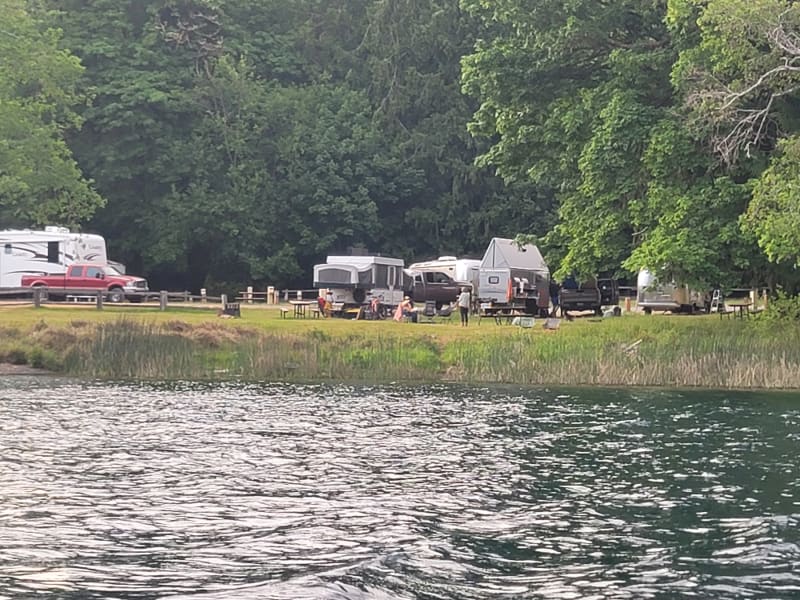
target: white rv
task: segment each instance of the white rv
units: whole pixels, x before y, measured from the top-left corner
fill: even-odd
[[[477,289],[481,261],[477,259],[472,259],[458,258],[454,256],[442,256],[435,260],[414,263],[409,266],[407,270],[421,272],[442,272],[446,274],[457,283],[472,285],[473,289]]]
[[[681,312],[692,313],[702,309],[707,310],[707,293],[692,290],[686,285],[680,285],[673,283],[663,284],[657,281],[654,275],[646,269],[641,269],[637,277],[637,306],[649,315],[653,310],[660,311]]]
[[[480,264],[478,291],[478,297],[481,302],[490,302],[496,305],[506,305],[520,308],[531,314],[535,313],[540,292],[548,295],[549,279],[549,270],[538,248],[534,244],[517,245],[513,240],[493,237]]]
[[[102,236],[94,234],[74,233],[63,227],[45,227],[45,230],[0,230],[0,288],[13,288],[20,287],[22,275],[47,275],[64,273],[67,266],[77,262],[107,264],[106,244]]]
[[[327,256],[326,263],[314,265],[314,287],[332,292],[334,303],[342,303],[349,306],[362,304],[374,297],[378,297],[383,305],[396,306],[402,302],[404,294],[404,260],[379,256]]]

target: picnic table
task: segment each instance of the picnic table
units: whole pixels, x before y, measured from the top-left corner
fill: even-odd
[[[304,318],[307,316],[319,317],[318,301],[293,300],[288,302],[293,308],[293,314],[294,318]]]

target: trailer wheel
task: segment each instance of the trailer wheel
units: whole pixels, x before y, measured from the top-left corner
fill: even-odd
[[[647,316],[648,315],[652,314],[652,310],[650,307],[646,307],[644,308],[644,312]]]
[[[354,301],[358,304],[363,304],[366,299],[366,290],[358,288],[353,290],[353,297]]]
[[[109,302],[114,303],[120,303],[124,301],[125,297],[123,290],[118,287],[109,289],[107,297]]]

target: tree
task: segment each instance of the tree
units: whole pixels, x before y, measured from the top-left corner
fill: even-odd
[[[752,197],[740,220],[744,239],[754,239],[773,265],[769,271],[773,280],[788,281],[797,279],[790,269],[798,264],[798,212],[800,205],[796,199],[796,179],[798,175],[798,130],[800,79],[800,47],[797,42],[800,31],[800,6],[788,0],[709,0],[701,5],[690,6],[689,0],[673,0],[675,18],[690,14],[697,17],[698,39],[696,46],[683,52],[674,69],[673,78],[684,93],[696,129],[707,132],[715,153],[728,168],[751,180]]]
[[[789,0],[707,0],[699,15],[700,40],[697,45],[684,51],[675,66],[673,79],[685,92],[686,103],[710,132],[714,150],[727,165],[736,163],[742,150],[748,158],[760,151],[770,152],[783,131],[792,126],[793,99],[800,88],[800,45],[796,39],[800,28],[800,7]],[[690,0],[673,0],[678,14],[678,6],[686,4]]]
[[[77,58],[67,51],[60,49],[58,32],[48,28],[28,12],[22,0],[0,0],[0,11],[3,15],[3,22],[0,26],[0,220],[7,226],[28,226],[52,223],[75,226],[88,219],[104,202],[80,171],[65,141],[65,134],[80,127],[82,121],[74,109],[87,101],[87,94],[79,88],[80,77],[83,70]]]
[[[464,0],[463,6],[483,19],[487,35],[477,43],[475,52],[464,59],[463,88],[481,102],[469,126],[473,135],[492,141],[491,147],[481,156],[481,164],[494,166],[507,183],[528,181],[538,188],[540,197],[556,197],[560,222],[543,241],[550,263],[560,262],[559,277],[574,272],[580,276],[618,270],[622,260],[629,255],[635,238],[629,207],[645,195],[647,179],[641,160],[652,128],[664,117],[673,100],[668,78],[674,55],[664,20],[664,4],[622,0],[614,2],[542,0],[504,0],[492,3]]]
[[[756,236],[759,244],[771,261],[793,267],[800,266],[800,137],[794,136],[780,142],[777,155],[755,184],[752,199],[743,220],[744,228]]]

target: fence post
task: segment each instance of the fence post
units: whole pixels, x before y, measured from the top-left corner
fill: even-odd
[[[42,292],[41,288],[37,287],[33,287],[33,299],[34,307],[37,308],[41,308],[41,298]]]
[[[103,309],[103,292],[99,290],[96,294],[96,307],[99,311]]]
[[[629,296],[626,296],[625,301],[625,311],[626,313],[631,311],[631,300]]]
[[[222,310],[224,311],[225,308],[228,302],[226,294],[221,294],[221,298]]]
[[[253,300],[253,286],[248,286],[247,289],[246,296],[246,302],[252,304]]]
[[[303,298],[302,294],[302,290],[297,290],[296,295],[297,300],[302,300]]]
[[[168,303],[168,294],[166,290],[161,290],[159,294],[159,307],[160,311],[166,311]]]
[[[275,304],[275,290],[274,286],[268,286],[267,289],[267,298],[266,300],[267,304]]]
[[[206,288],[200,288],[201,302],[204,302],[203,303],[207,302],[207,290]]]
[[[284,302],[288,302],[289,298],[289,290],[287,289],[288,290],[284,290],[284,299],[283,297]]]

